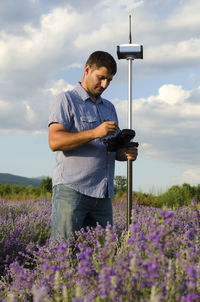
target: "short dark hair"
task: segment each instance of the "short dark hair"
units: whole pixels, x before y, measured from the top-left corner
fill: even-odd
[[[89,57],[86,63],[86,65],[88,64],[91,68],[94,64],[97,68],[104,67],[108,68],[107,69],[110,74],[115,75],[117,71],[117,65],[115,60],[112,55],[111,56],[108,52],[102,51],[94,51]]]

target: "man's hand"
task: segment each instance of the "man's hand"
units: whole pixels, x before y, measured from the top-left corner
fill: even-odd
[[[116,131],[118,127],[117,123],[116,123],[113,121],[108,121],[104,122],[94,129],[96,138],[102,138],[108,135],[113,135]]]
[[[134,161],[136,160],[138,153],[138,149],[135,147],[127,147],[125,153],[125,154],[127,158],[128,159]]]
[[[138,153],[138,149],[136,147],[128,146],[130,147],[126,147],[118,149],[116,153],[116,160],[121,161],[125,161],[129,159],[130,160],[135,161],[137,158]]]

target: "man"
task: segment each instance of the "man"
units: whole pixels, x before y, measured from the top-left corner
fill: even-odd
[[[52,151],[56,151],[56,164],[53,176],[52,217],[52,224],[51,237],[54,238],[62,237],[67,238],[76,231],[86,226],[95,227],[98,223],[104,227],[109,223],[113,224],[111,198],[114,197],[113,181],[114,177],[114,166],[115,160],[123,161],[128,159],[135,160],[137,156],[137,148],[130,147],[121,149],[116,152],[108,152],[103,139],[114,136],[119,132],[117,115],[114,107],[111,102],[101,97],[102,92],[108,87],[117,70],[116,62],[112,56],[106,52],[100,51],[96,51],[89,56],[84,69],[84,76],[82,82],[77,84],[74,89],[61,94],[50,110],[49,123],[49,145]]]

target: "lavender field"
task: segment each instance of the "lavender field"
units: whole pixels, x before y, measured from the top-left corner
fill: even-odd
[[[126,231],[126,204],[123,200],[114,202],[114,229],[109,224],[105,230],[98,226],[93,230],[82,230],[76,234],[76,239],[72,238],[66,241],[57,242],[53,241],[49,242],[51,203],[48,199],[20,202],[13,202],[0,199],[0,206],[0,301],[24,301],[45,302],[49,301],[100,302],[149,301],[153,302],[166,301],[174,301],[183,302],[200,300],[200,212],[193,200],[190,207],[183,207],[175,210],[161,209],[138,205],[133,205],[133,220],[128,231]]]

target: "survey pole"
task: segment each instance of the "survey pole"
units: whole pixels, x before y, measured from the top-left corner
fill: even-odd
[[[124,59],[128,60],[128,128],[132,130],[132,61],[135,59],[143,59],[143,46],[141,45],[136,44],[132,44],[131,25],[131,15],[129,15],[129,44],[122,44],[118,46],[117,47],[117,51],[118,59]],[[133,199],[132,196],[133,190],[132,185],[133,181],[132,177],[133,173],[132,161],[128,159],[127,164],[127,231],[131,222],[132,210],[132,203]]]
[[[132,161],[128,159],[127,164],[127,231],[130,224],[131,224],[132,212],[132,202],[133,198],[132,194],[133,190],[133,168]],[[128,129],[132,129],[132,59],[128,59]]]

